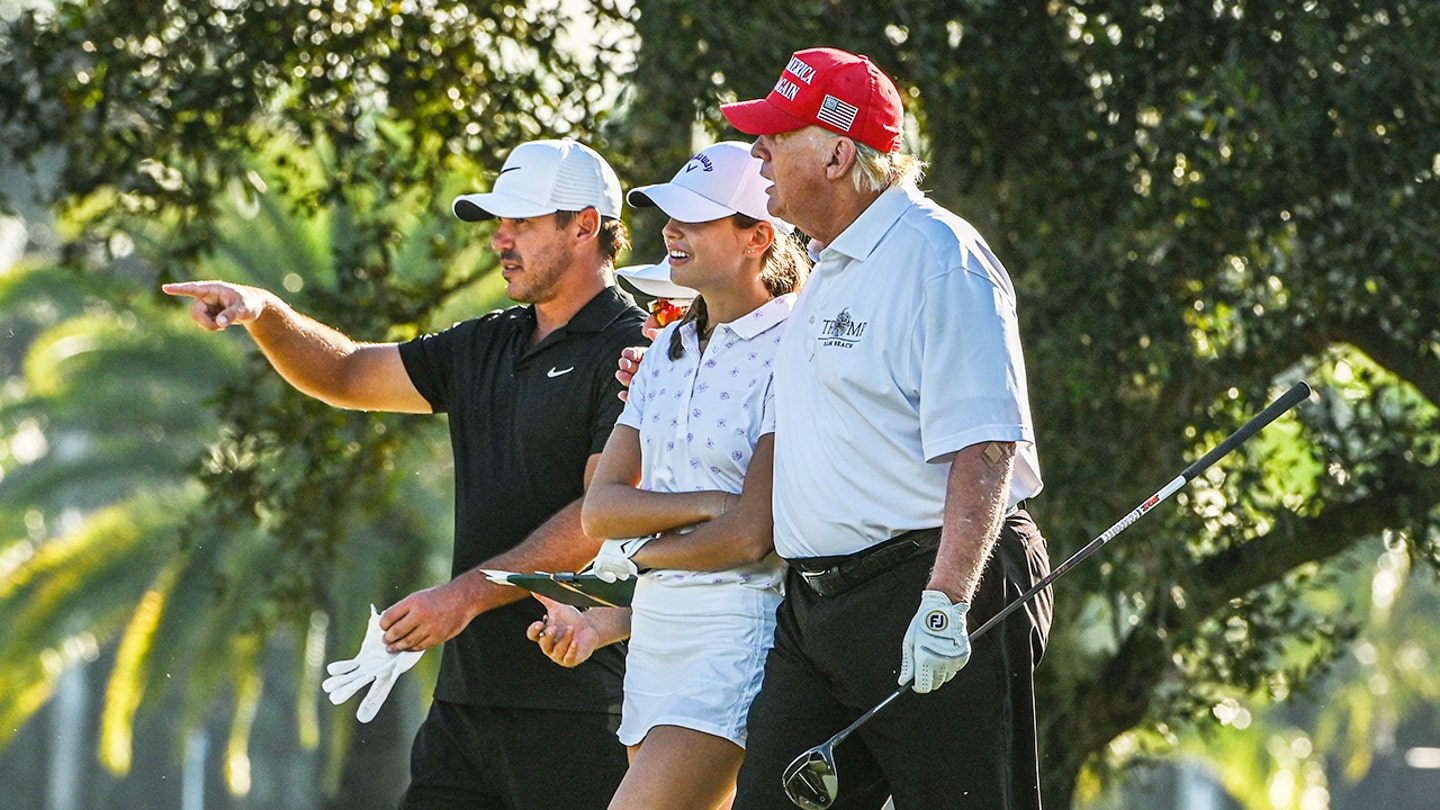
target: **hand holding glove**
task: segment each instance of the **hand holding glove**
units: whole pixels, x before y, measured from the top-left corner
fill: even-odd
[[[643,546],[655,536],[654,535],[621,540],[617,539],[605,540],[591,565],[591,572],[604,582],[611,583],[637,576],[639,572],[638,568],[631,558]]]
[[[914,680],[913,690],[920,693],[927,693],[943,685],[964,667],[970,656],[970,645],[966,621],[967,603],[952,604],[946,593],[926,589],[922,594],[920,605],[906,632],[902,646],[902,664],[898,681],[901,685]]]
[[[331,663],[326,667],[330,677],[321,684],[333,705],[340,705],[368,684],[373,684],[357,710],[357,719],[364,724],[373,719],[388,696],[398,676],[415,665],[424,651],[391,653],[386,648],[380,615],[372,604],[369,624],[359,652],[354,658]]]

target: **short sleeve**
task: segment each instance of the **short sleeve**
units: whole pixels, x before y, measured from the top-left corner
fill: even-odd
[[[443,331],[422,336],[400,344],[398,348],[405,368],[415,388],[427,401],[435,413],[448,412],[452,401],[454,360],[457,345],[474,330],[475,321],[468,321],[457,324]]]
[[[920,405],[921,437],[925,458],[934,462],[963,448],[984,441],[1033,442],[1033,431],[1028,422],[1023,359],[1013,295],[993,277],[981,253],[969,252],[966,266],[939,273],[926,282],[924,311],[920,323],[922,344]]]
[[[775,399],[773,376],[767,375],[765,379],[765,392],[763,400],[763,409],[758,436],[774,433],[776,428]]]
[[[672,330],[679,327],[670,324],[655,339],[650,350],[646,352],[632,379],[624,409],[617,422],[638,431],[642,429],[646,411],[647,394],[651,387],[651,380],[660,373],[659,364],[669,359],[663,355],[670,343]]]

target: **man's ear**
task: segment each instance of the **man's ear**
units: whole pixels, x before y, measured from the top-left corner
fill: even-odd
[[[588,207],[577,213],[573,218],[570,224],[570,229],[577,239],[583,241],[597,238],[600,231],[601,218],[597,209],[593,207]]]
[[[825,157],[825,171],[827,179],[834,181],[842,179],[848,176],[858,156],[854,141],[849,138],[841,136],[834,139]]]

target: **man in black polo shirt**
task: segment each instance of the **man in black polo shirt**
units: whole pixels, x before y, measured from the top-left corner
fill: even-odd
[[[276,369],[297,389],[338,407],[417,413],[447,413],[456,465],[456,528],[452,580],[408,596],[385,611],[380,622],[389,651],[418,651],[446,643],[434,702],[412,748],[411,784],[400,804],[404,808],[597,808],[606,806],[626,767],[625,751],[614,736],[621,698],[624,650],[608,648],[577,669],[555,667],[524,634],[537,609],[522,590],[491,584],[476,567],[516,570],[576,570],[593,557],[600,544],[580,529],[580,498],[621,408],[613,367],[622,350],[640,340],[644,314],[610,285],[613,262],[626,243],[618,179],[603,157],[568,139],[524,143],[511,152],[491,192],[461,196],[454,203],[454,214],[465,221],[499,219],[492,237],[511,299],[528,304],[486,315],[404,344],[361,344],[298,313],[269,291],[214,281],[165,285],[166,293],[195,297],[192,316],[211,331],[242,323]],[[563,767],[547,767],[557,750],[567,752]]]

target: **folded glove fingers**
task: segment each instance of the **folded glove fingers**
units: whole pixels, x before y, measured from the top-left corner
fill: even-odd
[[[915,683],[915,691],[925,693],[932,691],[950,680],[963,667],[963,660],[959,660],[943,655],[922,646],[916,656],[919,661]]]
[[[345,702],[362,688],[374,680],[375,672],[366,672],[358,675],[341,676],[337,678],[328,679],[322,684],[322,688],[326,691],[332,704],[339,705]]]
[[[353,658],[330,663],[326,667],[327,673],[333,676],[342,675],[354,671],[359,668],[361,661],[357,658]]]
[[[646,537],[626,540],[613,539],[604,541],[592,564],[592,571],[603,581],[610,583],[620,580],[625,580],[638,575],[638,568],[630,557],[652,538]]]
[[[617,559],[605,559],[597,558],[594,565],[593,571],[601,580],[610,583],[620,580],[625,580],[637,575],[638,570],[632,561],[624,557]]]
[[[374,669],[364,671],[356,669],[327,677],[321,684],[322,690],[330,692],[356,682],[363,682],[373,677],[375,673]]]
[[[357,710],[357,719],[362,723],[368,723],[374,718],[390,693],[401,671],[395,665],[384,669],[375,679],[373,684],[360,704]]]

